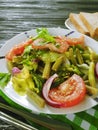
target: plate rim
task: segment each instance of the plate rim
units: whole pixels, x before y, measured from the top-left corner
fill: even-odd
[[[79,32],[75,27],[70,20],[70,18],[67,18],[65,21],[65,25],[68,29],[76,31],[79,33]],[[71,23],[72,26],[70,26]],[[68,23],[69,23],[69,24],[68,25]]]

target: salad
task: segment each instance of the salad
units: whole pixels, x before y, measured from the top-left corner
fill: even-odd
[[[89,47],[85,45],[85,38],[82,34],[79,38],[71,38],[64,36],[52,36],[48,31],[46,28],[40,28],[36,29],[37,33],[37,35],[36,36],[32,36],[26,41],[25,42],[13,47],[6,55],[7,64],[9,72],[10,73],[0,73],[0,85],[4,87],[9,80],[11,80],[14,90],[20,95],[26,95],[32,99],[39,107],[44,107],[46,103],[47,104],[53,107],[60,108],[66,107],[70,107],[78,104],[83,100],[85,99],[86,94],[92,95],[96,95],[98,93],[98,89],[96,86],[96,79],[98,76],[98,54],[97,54]]]

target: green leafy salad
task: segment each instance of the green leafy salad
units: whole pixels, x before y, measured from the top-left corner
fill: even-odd
[[[36,29],[37,35],[33,37],[32,35],[25,43],[23,43],[18,45],[12,48],[6,55],[7,64],[9,72],[10,73],[0,73],[0,86],[4,87],[11,80],[13,88],[18,94],[22,96],[26,94],[36,102],[40,107],[44,107],[46,103],[47,103],[52,106],[60,107],[67,106],[68,105],[63,105],[57,106],[52,104],[50,100],[57,103],[59,102],[63,104],[68,102],[63,102],[62,100],[67,100],[64,96],[70,97],[72,99],[71,94],[78,88],[77,86],[78,82],[77,80],[77,84],[75,80],[75,85],[71,85],[74,87],[70,87],[71,82],[66,86],[66,81],[75,74],[79,76],[83,81],[83,83],[86,89],[85,93],[90,95],[94,95],[98,93],[98,90],[96,86],[97,68],[98,56],[90,47],[86,46],[85,45],[84,41],[84,37],[82,36],[78,38],[71,38],[64,36],[51,36],[46,28]],[[60,98],[62,99],[60,101],[56,101],[56,100],[55,96],[50,96],[54,93],[60,93],[61,95],[64,99]],[[49,85],[50,82],[52,87],[48,90],[42,89]],[[51,78],[54,74],[57,74],[57,77],[52,81],[50,80]],[[48,93],[47,97],[46,99],[43,93]],[[61,88],[64,88],[63,93],[61,89]],[[65,88],[63,84],[61,83],[65,83]],[[64,87],[57,87],[59,86],[63,86]]]

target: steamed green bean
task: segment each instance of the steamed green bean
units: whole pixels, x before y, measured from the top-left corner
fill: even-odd
[[[94,72],[95,68],[95,63],[94,62],[90,62],[89,70],[88,77],[90,85],[91,86],[95,88],[96,87],[95,74]]]

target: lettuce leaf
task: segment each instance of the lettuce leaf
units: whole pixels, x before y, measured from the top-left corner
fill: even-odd
[[[53,36],[51,36],[46,28],[44,28],[38,29],[40,28],[36,29],[37,34],[38,35],[34,37],[33,40],[38,39],[36,38],[41,38],[45,40],[46,43],[50,42],[55,43],[55,40]]]
[[[11,76],[11,74],[9,73],[0,73],[0,86],[3,87],[7,85],[10,80]]]

